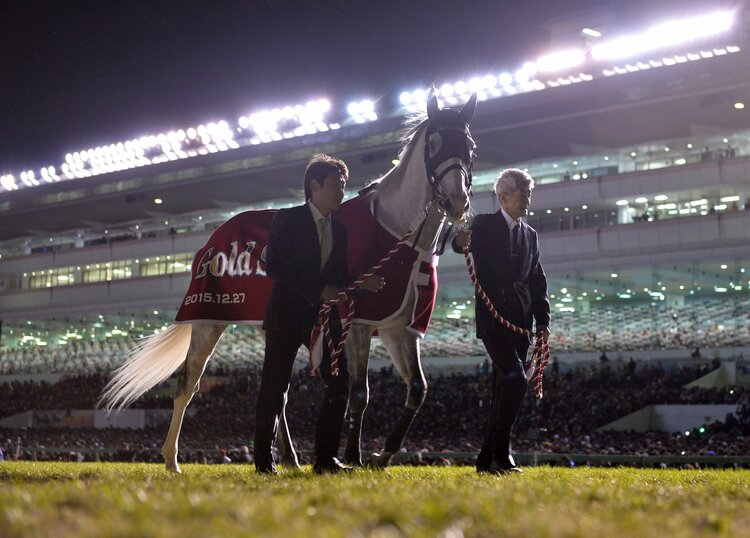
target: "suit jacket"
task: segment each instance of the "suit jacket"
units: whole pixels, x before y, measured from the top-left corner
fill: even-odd
[[[500,315],[515,325],[529,330],[533,329],[533,319],[539,325],[550,325],[550,307],[547,295],[547,280],[541,263],[536,230],[524,223],[519,231],[519,254],[516,261],[511,257],[510,231],[502,212],[498,210],[495,214],[477,214],[470,228],[472,232],[470,247],[473,256],[477,279]],[[510,340],[519,336],[502,326],[496,321],[478,295],[475,302],[476,332],[478,338],[496,337]],[[454,239],[453,246],[454,251],[461,252]]]
[[[346,261],[346,229],[339,223],[331,219],[333,242],[331,253],[324,268],[320,269],[321,254],[317,228],[309,207],[305,205],[279,210],[273,219],[269,233],[267,256],[267,273],[274,281],[263,324],[264,330],[295,331],[310,331],[317,319],[320,305],[320,295],[325,285],[343,287],[349,283]]]

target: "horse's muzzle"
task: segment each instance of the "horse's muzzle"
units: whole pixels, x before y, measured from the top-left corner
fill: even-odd
[[[459,224],[463,220],[464,216],[470,209],[470,204],[468,199],[465,200],[464,203],[458,206],[449,198],[446,198],[443,203],[443,207],[447,215],[453,224]]]

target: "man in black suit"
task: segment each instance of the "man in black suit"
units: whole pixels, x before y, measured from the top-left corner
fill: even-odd
[[[495,213],[477,215],[468,231],[460,231],[453,241],[453,250],[459,253],[464,246],[468,246],[473,256],[477,279],[500,315],[515,325],[530,331],[535,320],[537,334],[549,336],[550,309],[547,293],[547,280],[541,264],[536,231],[520,220],[528,214],[534,182],[528,173],[518,169],[509,169],[502,172],[495,181],[495,191],[501,203],[501,209]],[[511,455],[510,434],[527,387],[525,361],[530,343],[527,337],[512,332],[498,323],[478,296],[475,302],[476,334],[482,341],[492,361],[492,397],[487,428],[482,447],[476,462],[477,473],[494,473],[522,472]]]
[[[272,454],[272,446],[284,400],[291,378],[295,358],[300,345],[309,345],[312,328],[316,322],[322,301],[334,298],[338,289],[352,282],[347,272],[346,231],[342,225],[330,219],[330,212],[340,207],[348,178],[348,169],[343,161],[320,154],[313,156],[306,169],[304,181],[306,204],[278,211],[270,227],[267,254],[267,272],[274,282],[263,325],[266,335],[265,356],[256,411],[255,456],[256,468],[259,473],[277,474]],[[324,357],[319,372],[326,383],[323,403],[316,431],[314,471],[319,474],[347,469],[336,458],[348,397],[349,379],[344,352],[339,356],[339,372],[337,376],[331,375],[331,362],[327,347],[323,345]],[[385,284],[381,277],[373,276],[361,287],[368,291],[377,291]],[[336,340],[340,337],[341,327],[337,312],[334,307],[331,311],[331,330]]]

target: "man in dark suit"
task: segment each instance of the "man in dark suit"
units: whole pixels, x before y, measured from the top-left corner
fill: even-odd
[[[338,290],[352,281],[347,273],[346,252],[346,231],[342,225],[330,219],[330,212],[340,207],[348,178],[348,169],[343,161],[320,154],[313,156],[306,169],[304,183],[306,204],[282,210],[275,215],[270,228],[267,255],[267,272],[274,282],[263,325],[266,335],[265,356],[256,411],[255,456],[256,470],[261,473],[277,474],[272,454],[272,445],[291,378],[295,358],[300,345],[309,345],[312,328],[316,322],[322,301],[334,298]],[[337,376],[331,375],[331,362],[327,347],[323,345],[324,357],[319,373],[326,383],[323,403],[316,431],[314,471],[319,474],[347,469],[336,458],[348,398],[349,376],[344,352],[339,358],[339,372]],[[382,277],[374,276],[365,282],[362,288],[368,291],[378,291],[384,284]],[[335,339],[340,337],[341,325],[334,307],[331,311],[331,329]]]
[[[517,169],[507,169],[499,175],[495,183],[495,191],[501,203],[501,209],[495,213],[477,215],[468,231],[460,231],[453,241],[453,250],[459,253],[464,246],[468,246],[473,256],[477,279],[500,315],[515,325],[530,331],[535,320],[537,334],[549,336],[550,309],[547,293],[547,280],[541,264],[536,231],[520,220],[528,214],[534,182],[527,172]],[[496,473],[522,472],[511,455],[510,434],[527,387],[525,361],[530,343],[527,337],[512,332],[498,323],[478,296],[475,302],[476,334],[482,341],[492,361],[492,397],[487,428],[481,450],[477,458],[476,467],[479,473]]]

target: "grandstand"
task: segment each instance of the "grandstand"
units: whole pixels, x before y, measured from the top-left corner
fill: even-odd
[[[615,51],[616,40],[585,40],[553,26],[555,51],[533,61],[517,57],[504,71],[475,73],[470,79],[440,82],[437,92],[446,105],[456,104],[476,90],[481,98],[472,128],[478,147],[472,204],[477,213],[497,210],[491,184],[499,170],[511,166],[527,169],[537,181],[529,224],[538,229],[553,311],[551,348],[564,370],[607,354],[614,360],[688,360],[699,350],[703,358],[729,361],[747,372],[750,353],[750,47],[747,14],[720,12],[674,23],[683,29],[651,46]],[[316,99],[265,110],[213,122],[79,150],[23,171],[4,170],[0,179],[0,383],[42,375],[47,382],[60,382],[61,376],[107,374],[120,365],[137,339],[170,324],[188,286],[191,257],[219,224],[238,212],[252,208],[283,207],[297,203],[301,171],[312,152],[332,152],[350,164],[352,192],[386,171],[397,157],[403,116],[423,106],[426,88],[395,90],[389,98],[345,103]],[[436,372],[470,375],[485,360],[481,344],[473,338],[473,294],[462,257],[446,252],[439,262],[439,305],[421,350],[425,364]],[[237,326],[226,332],[208,366],[213,375],[251,371],[262,363],[264,344],[253,328]],[[385,349],[376,341],[371,356],[376,370],[386,365]],[[636,409],[621,409],[611,422]],[[659,21],[642,20],[644,31]],[[737,375],[736,384],[746,383],[749,376]],[[643,398],[642,405],[660,403]]]

